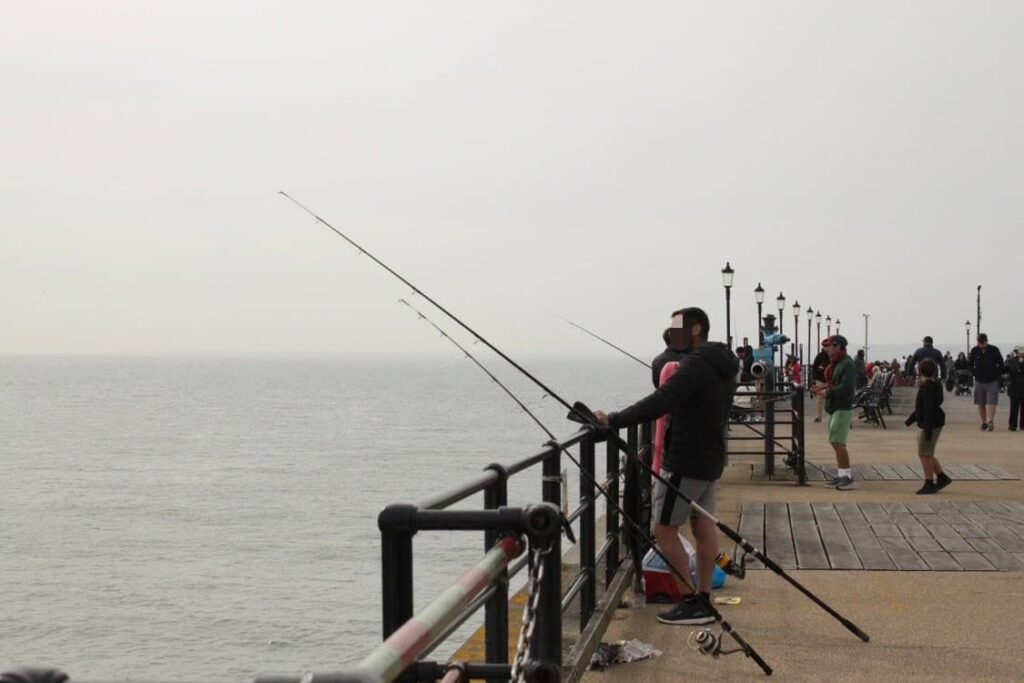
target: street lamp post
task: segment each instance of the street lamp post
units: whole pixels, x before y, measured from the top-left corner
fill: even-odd
[[[839,335],[840,333],[840,329],[841,321],[837,319],[836,322],[836,334]]]
[[[832,335],[832,320],[830,315],[826,317],[827,333],[827,337],[831,337]]]
[[[730,297],[734,271],[728,261],[726,265],[722,270],[722,278],[726,296],[726,312],[727,334],[727,345],[732,350],[731,321],[731,316]]]
[[[757,326],[759,346],[763,344],[764,340],[763,328],[762,307],[764,300],[764,293],[765,291],[759,282],[754,291],[758,314]]]
[[[970,351],[970,334],[971,324],[970,320],[965,321],[966,345],[966,352],[969,353]]]
[[[811,325],[814,314],[813,307],[812,309],[809,305],[806,311],[807,325],[807,339],[806,343],[807,349],[807,354],[805,370],[806,373],[806,366],[810,365],[812,361],[810,344],[811,336]]]
[[[786,301],[785,297],[781,291],[776,299],[778,311],[778,334],[783,335],[783,311],[785,307]],[[779,347],[779,352],[780,356],[779,361],[780,372],[784,366],[784,347],[780,342]]]
[[[798,356],[799,342],[799,315],[801,308],[799,301],[795,301],[792,307],[794,318],[794,341],[792,347],[794,356]]]
[[[817,342],[816,347],[817,345],[816,351],[820,349],[821,343],[821,331],[822,315],[820,310],[815,314],[815,318],[817,330],[816,340]]]
[[[862,314],[864,321],[864,343],[865,363],[867,363],[869,359],[868,325],[869,323],[870,314]]]

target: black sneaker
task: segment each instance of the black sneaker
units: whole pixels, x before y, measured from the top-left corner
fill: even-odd
[[[688,595],[672,610],[656,615],[659,621],[666,624],[681,625],[697,625],[715,622],[715,617],[705,603],[692,595]]]
[[[919,495],[924,495],[933,494],[937,493],[939,489],[935,483],[931,481],[926,481],[920,489],[915,492]]]
[[[943,472],[937,476],[935,483],[936,491],[940,490],[944,488],[954,481],[947,475]]]
[[[980,431],[987,431],[988,429],[988,423],[985,423],[983,422],[980,427]]]

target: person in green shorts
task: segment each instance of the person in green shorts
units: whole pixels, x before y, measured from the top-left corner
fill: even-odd
[[[853,421],[854,411],[853,407],[856,382],[856,371],[854,362],[847,354],[847,339],[840,335],[833,335],[821,343],[830,356],[830,363],[825,372],[826,378],[825,387],[818,387],[818,393],[825,397],[825,409],[829,416],[829,442],[835,451],[837,463],[837,477],[826,484],[840,490],[848,490],[856,488],[851,469],[849,452],[847,447],[848,437]]]

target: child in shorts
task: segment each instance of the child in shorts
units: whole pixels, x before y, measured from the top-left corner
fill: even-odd
[[[950,484],[952,480],[944,472],[935,454],[935,448],[945,422],[945,414],[941,407],[943,400],[943,389],[941,383],[937,378],[938,370],[937,362],[929,358],[923,360],[918,364],[921,380],[917,393],[914,411],[905,422],[908,427],[916,422],[919,428],[918,439],[918,455],[921,462],[925,480],[924,484],[916,493],[922,495],[933,494]]]

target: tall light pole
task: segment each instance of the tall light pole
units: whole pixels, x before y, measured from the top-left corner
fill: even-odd
[[[776,299],[778,314],[778,334],[783,335],[783,311],[785,307],[786,301],[785,297],[781,291]],[[784,366],[784,346],[779,343],[779,352],[780,356],[779,361],[780,372]]]
[[[966,345],[966,352],[969,353],[970,351],[970,334],[971,324],[970,320],[965,321]]]
[[[799,347],[799,317],[801,306],[798,300],[793,303],[792,309],[794,318],[794,333],[793,354],[796,357]]]
[[[826,317],[827,333],[827,337],[831,337],[832,335],[832,320],[830,315]]]
[[[976,329],[979,335],[981,332],[981,327],[980,325],[981,315],[980,294],[982,287],[980,284],[977,287],[977,298]]]
[[[726,313],[727,335],[727,346],[732,350],[731,319],[730,297],[734,271],[728,261],[726,265],[722,270],[722,278],[726,296]]]
[[[841,322],[838,318],[836,321],[836,334],[839,335],[840,333],[840,328]]]
[[[758,317],[757,325],[759,345],[762,345],[764,341],[763,327],[762,308],[764,300],[764,295],[765,291],[759,282],[754,291],[756,305],[757,303]]]
[[[867,363],[869,359],[869,347],[868,338],[869,322],[870,314],[862,314],[864,321],[864,343],[865,363]]]
[[[821,343],[821,333],[822,315],[820,310],[815,314],[815,318],[817,330],[817,337],[816,352],[820,349]]]
[[[806,343],[807,349],[807,357],[806,359],[808,367],[812,361],[810,339],[811,341],[811,325],[814,314],[813,308],[808,306],[806,311],[807,325],[807,339]],[[805,383],[809,386],[809,382]]]

